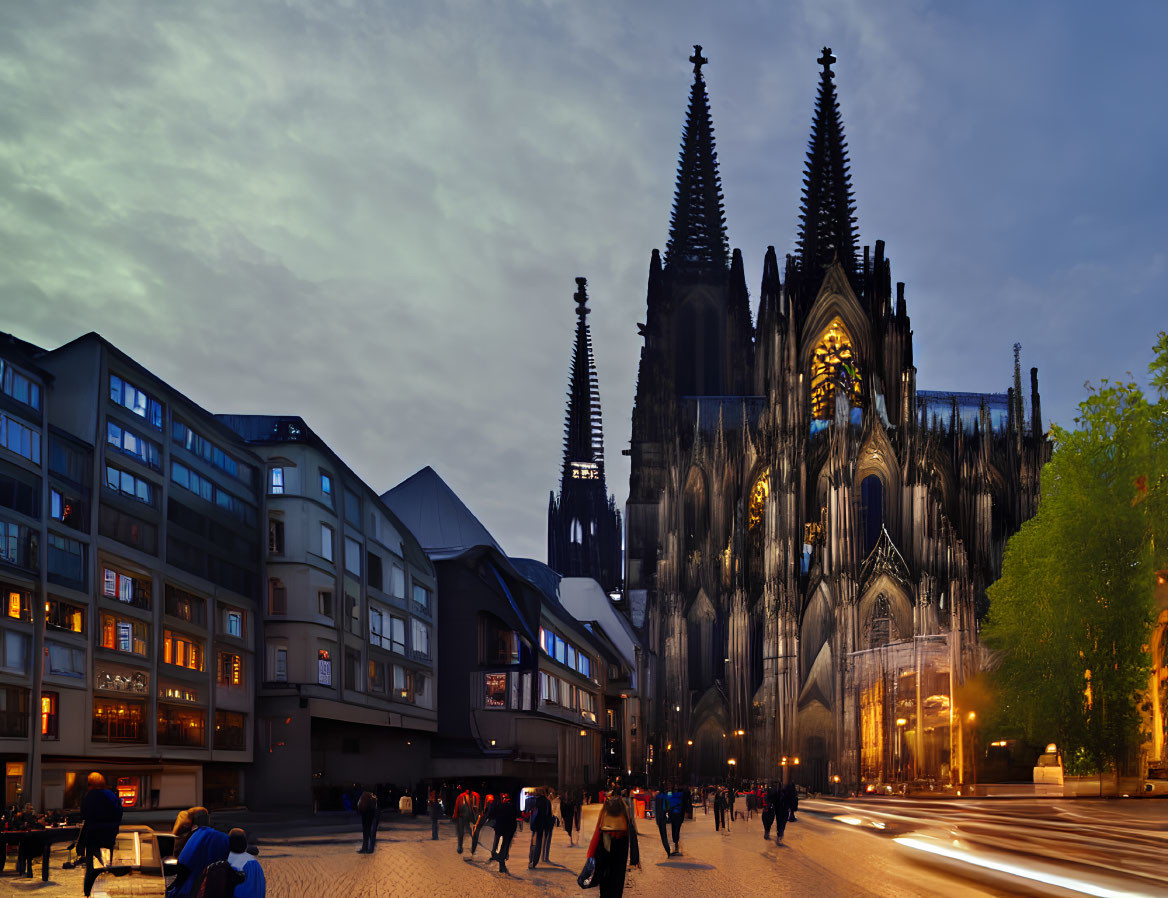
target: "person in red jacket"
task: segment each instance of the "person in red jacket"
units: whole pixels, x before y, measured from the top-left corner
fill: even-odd
[[[457,853],[462,854],[464,838],[467,832],[471,831],[478,814],[480,803],[479,794],[470,789],[464,789],[460,788],[460,792],[455,802],[452,816],[455,820],[457,840]]]
[[[600,898],[622,898],[627,870],[629,866],[640,869],[637,830],[629,817],[626,805],[620,798],[615,796],[605,802],[598,817],[597,824],[588,849],[587,858],[594,863],[597,873]]]

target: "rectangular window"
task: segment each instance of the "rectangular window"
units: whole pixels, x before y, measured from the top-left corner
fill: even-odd
[[[348,649],[345,651],[344,688],[348,690],[359,691],[360,689],[359,679],[360,663],[360,656],[358,652]]]
[[[250,487],[253,482],[251,469],[248,465],[239,463],[214,443],[194,431],[182,421],[175,419],[172,423],[172,438],[174,442],[235,478],[239,479]]]
[[[101,647],[111,650],[146,657],[148,653],[148,626],[143,622],[114,616],[103,612],[100,616],[101,628]]]
[[[285,490],[284,479],[284,469],[281,467],[272,467],[269,472],[269,483],[268,490],[269,494],[283,494]]]
[[[577,671],[585,677],[591,677],[591,660],[589,656],[579,653],[577,660]]]
[[[29,712],[30,690],[21,688],[9,686],[0,686],[0,737],[6,737],[27,738],[29,727]]]
[[[347,537],[345,539],[345,569],[359,578],[361,574],[361,545],[354,539]]]
[[[254,506],[244,501],[183,464],[176,461],[172,463],[172,481],[179,486],[195,494],[207,502],[211,502],[246,524],[250,526],[254,525],[256,515]]]
[[[187,591],[167,583],[164,588],[164,609],[166,614],[177,618],[200,627],[205,626],[205,600]]]
[[[229,608],[223,608],[223,625],[225,635],[241,639],[244,638],[245,632],[244,626],[245,612],[239,609]]]
[[[395,563],[392,568],[391,594],[398,598],[405,598],[405,574],[404,569]]]
[[[39,465],[41,458],[41,436],[39,430],[29,427],[16,419],[5,415],[0,415],[0,444],[9,450]]]
[[[32,378],[6,360],[0,360],[0,391],[19,402],[37,411],[41,410],[41,388]]]
[[[63,493],[54,488],[50,488],[50,516],[70,528],[83,532],[88,532],[88,525],[87,504],[73,495]]]
[[[507,688],[507,673],[502,673],[486,674],[485,691],[485,706],[489,708],[506,708]]]
[[[371,607],[369,611],[369,631],[368,640],[370,644],[375,646],[389,648],[388,641],[383,646],[384,632],[384,614],[379,610]]]
[[[394,675],[393,698],[400,701],[413,702],[413,681],[414,675],[412,671],[399,665],[393,665],[393,671]]]
[[[55,475],[81,488],[87,488],[90,482],[91,470],[89,453],[71,445],[58,436],[49,434],[49,469]]]
[[[370,661],[368,667],[369,691],[374,694],[385,694],[386,689],[385,666],[384,662]]]
[[[157,554],[157,527],[153,524],[103,503],[99,510],[99,534],[116,540],[150,554]]]
[[[40,518],[41,479],[22,472],[7,473],[0,471],[0,505],[32,518]]]
[[[124,379],[111,374],[110,379],[110,400],[128,409],[135,414],[143,418],[155,428],[162,430],[162,404],[143,391]]]
[[[278,555],[283,555],[285,551],[284,525],[284,521],[274,518],[270,518],[268,525],[268,549],[270,553]]]
[[[47,537],[48,549],[48,578],[51,582],[77,588],[83,592],[87,588],[86,565],[86,546],[82,543],[50,532]]]
[[[555,659],[562,664],[566,663],[566,644],[564,640],[557,635],[555,637]]]
[[[103,596],[114,599],[123,603],[142,609],[149,609],[151,596],[151,582],[143,577],[137,577],[109,567],[103,567]]]
[[[32,620],[31,603],[31,597],[28,592],[9,588],[7,592],[7,597],[4,607],[4,615],[11,619],[28,622]]]
[[[86,630],[87,609],[83,606],[50,597],[46,603],[46,627],[80,634],[84,634]]]
[[[143,463],[155,470],[161,470],[161,448],[158,443],[140,436],[130,429],[121,426],[112,421],[107,421],[107,445],[118,450],[118,451]]]
[[[566,653],[566,665],[574,670],[576,667],[577,655],[576,649],[570,644],[568,643]]]
[[[351,633],[359,634],[361,631],[361,614],[360,603],[358,599],[350,594],[346,596],[348,616],[348,628]]]
[[[331,687],[332,683],[331,657],[329,650],[318,650],[318,684]]]
[[[359,529],[361,526],[361,507],[360,499],[356,494],[346,488],[344,491],[344,517],[346,522]]]
[[[320,485],[322,494],[329,499],[328,501],[331,505],[332,497],[332,479],[330,475],[322,470],[320,473]]]
[[[43,741],[55,741],[59,739],[58,698],[58,692],[42,692],[41,699],[41,736]]]
[[[390,615],[390,650],[404,655],[406,651],[405,641],[406,637],[405,620],[402,618]]]
[[[23,675],[28,674],[29,638],[23,634],[12,631],[0,630],[0,670],[7,672]]]
[[[35,533],[31,528],[15,522],[0,520],[0,560],[16,566],[30,570],[36,570],[38,561],[37,557]]]
[[[93,703],[92,739],[96,742],[117,743],[147,743],[147,735],[145,723],[145,702],[127,701],[94,697]]]
[[[287,648],[276,648],[274,655],[274,664],[273,679],[277,682],[287,682]]]
[[[83,649],[46,640],[44,650],[44,658],[43,673],[47,675],[84,680],[86,676],[86,653]]]
[[[192,670],[202,671],[204,667],[204,651],[202,643],[187,635],[176,633],[168,629],[164,631],[163,654],[162,662]]]
[[[215,726],[213,740],[213,747],[217,750],[232,750],[239,751],[246,750],[246,715],[237,712],[216,710],[215,715]]]
[[[157,741],[159,745],[195,748],[204,748],[206,744],[206,712],[202,709],[158,704]]]
[[[269,581],[268,613],[272,615],[285,615],[287,612],[287,599],[286,588],[280,580],[272,577]]]
[[[367,581],[369,585],[379,590],[383,589],[382,559],[374,553],[367,550],[365,554],[367,567]]]
[[[318,594],[318,610],[321,615],[332,618],[333,614],[333,595],[331,591],[320,591]]]
[[[429,659],[431,650],[430,643],[430,631],[428,625],[416,619],[412,619],[412,644],[414,657],[425,659]]]
[[[430,590],[423,586],[415,584],[413,588],[413,602],[415,611],[429,615],[431,610],[430,605]]]
[[[115,467],[111,465],[106,465],[106,486],[111,490],[129,498],[148,504],[152,507],[156,507],[156,487],[151,482]]]
[[[321,528],[321,556],[329,561],[333,561],[333,557],[334,541],[333,543],[334,532],[332,528],[322,523]]]
[[[219,652],[218,656],[217,669],[217,681],[220,685],[228,687],[239,687],[243,686],[242,656],[235,653]]]

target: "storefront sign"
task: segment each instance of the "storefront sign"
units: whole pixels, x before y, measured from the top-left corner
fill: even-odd
[[[139,796],[139,787],[140,779],[136,776],[129,777],[119,777],[116,782],[116,791],[123,808],[132,808],[137,805]]]

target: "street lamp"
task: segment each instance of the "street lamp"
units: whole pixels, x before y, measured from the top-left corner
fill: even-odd
[[[896,719],[897,732],[896,749],[896,761],[897,777],[898,781],[903,781],[903,729],[907,723],[907,719],[902,717]]]

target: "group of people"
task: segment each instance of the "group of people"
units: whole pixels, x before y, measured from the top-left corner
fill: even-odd
[[[174,853],[177,859],[175,874],[166,891],[167,898],[191,898],[198,895],[233,896],[237,898],[263,898],[266,894],[266,878],[243,829],[235,827],[225,834],[211,826],[210,813],[206,807],[197,806],[178,813],[172,831],[175,838]]]

